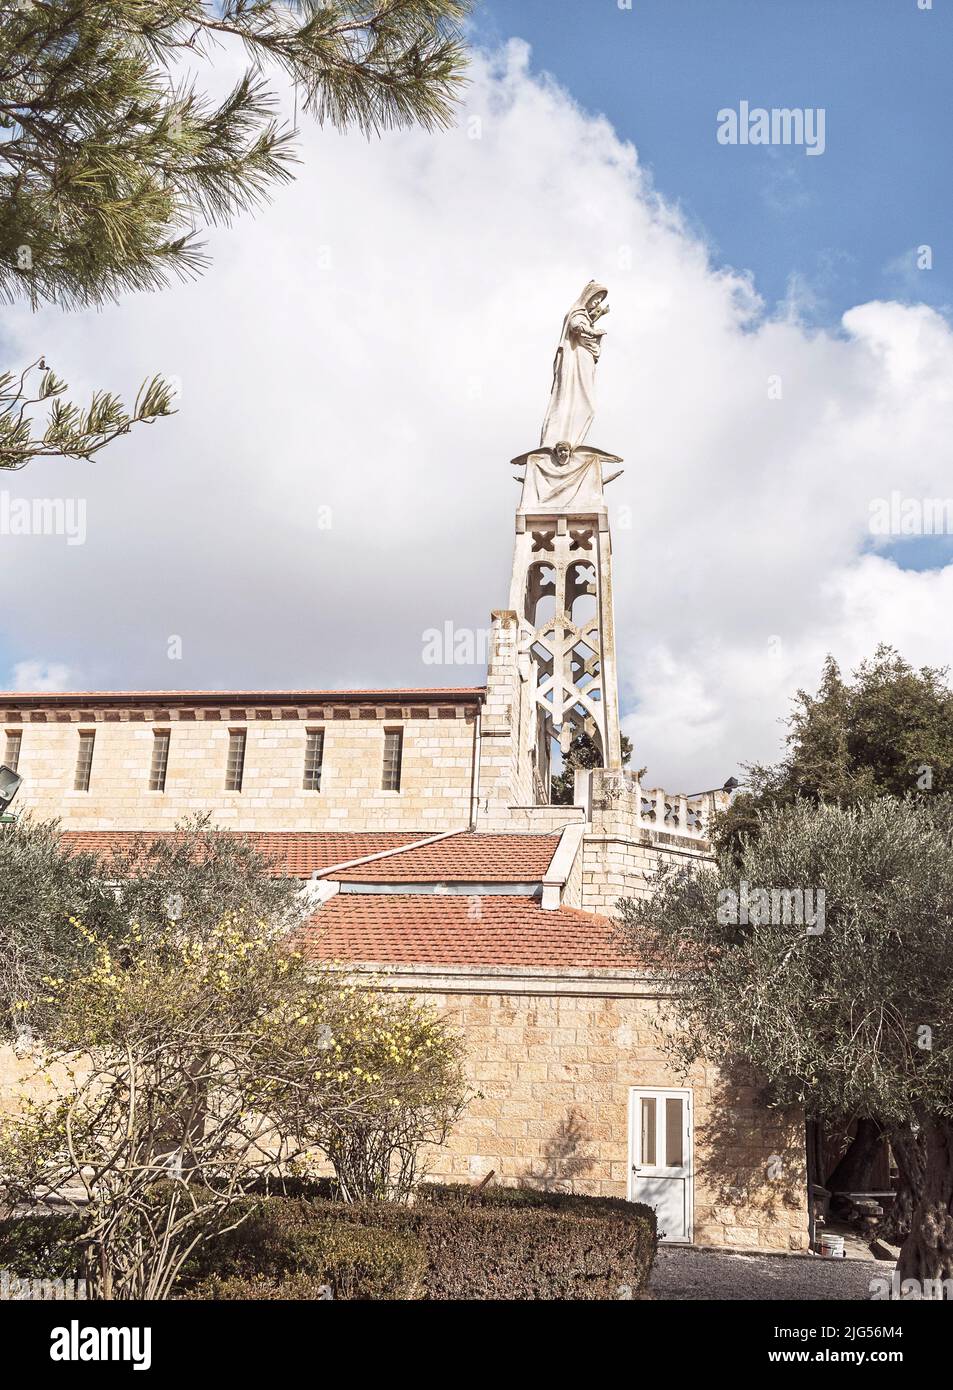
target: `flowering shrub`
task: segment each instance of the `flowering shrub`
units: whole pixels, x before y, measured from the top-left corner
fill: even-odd
[[[212,928],[171,917],[164,924],[131,922],[123,939],[103,938],[76,917],[69,922],[85,946],[82,968],[66,976],[46,975],[38,999],[19,1001],[27,1010],[42,1004],[47,1020],[37,1059],[37,1077],[46,1081],[50,1094],[0,1124],[0,1180],[8,1206],[69,1206],[79,1214],[82,1228],[77,1240],[91,1296],[105,1298],[167,1298],[187,1257],[235,1219],[236,1202],[266,1172],[310,1165],[318,1148],[332,1160],[343,1188],[351,1198],[370,1190],[405,1195],[417,1172],[419,1146],[427,1139],[441,1141],[463,1102],[458,1045],[426,1011],[411,1003],[357,989],[331,967],[314,968],[289,947],[280,927],[228,912]]]
[[[429,1146],[444,1144],[467,1101],[462,1074],[463,1043],[428,1006],[348,985],[333,993],[324,1013],[313,1088],[297,1094],[286,1123],[330,1160],[344,1201],[381,1199],[406,1200],[421,1177],[421,1166]]]

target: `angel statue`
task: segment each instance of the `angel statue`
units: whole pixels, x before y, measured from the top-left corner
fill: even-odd
[[[608,312],[607,289],[591,280],[565,317],[554,361],[551,395],[541,434],[540,446],[552,448],[565,442],[574,448],[585,440],[594,415],[594,386],[595,368],[601,352],[601,341],[605,331],[597,322]]]

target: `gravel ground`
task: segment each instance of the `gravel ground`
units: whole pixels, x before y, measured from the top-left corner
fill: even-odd
[[[892,1265],[885,1261],[847,1260],[839,1261],[801,1256],[765,1256],[662,1247],[658,1251],[650,1283],[650,1290],[656,1300],[868,1300],[870,1280],[875,1277],[891,1277]]]

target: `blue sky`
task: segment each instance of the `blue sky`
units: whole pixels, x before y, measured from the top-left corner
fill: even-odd
[[[850,306],[875,298],[918,300],[947,311],[953,300],[950,228],[953,223],[953,143],[950,128],[951,71],[953,67],[953,0],[933,0],[932,10],[920,10],[916,0],[632,0],[632,9],[620,9],[617,0],[487,0],[477,10],[476,33],[487,44],[516,35],[532,44],[534,66],[547,69],[586,110],[603,112],[653,172],[656,185],[710,241],[715,260],[751,272],[769,308],[785,300],[795,279],[800,314],[809,321],[831,327]],[[716,112],[744,100],[765,107],[823,107],[826,112],[826,152],[818,158],[793,148],[721,146],[716,141]],[[917,272],[910,252],[921,244],[933,247],[934,269]]]

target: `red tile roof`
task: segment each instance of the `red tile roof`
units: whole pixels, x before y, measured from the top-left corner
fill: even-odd
[[[276,872],[302,878],[330,869],[332,879],[358,883],[390,883],[491,882],[510,883],[541,882],[559,842],[559,834],[484,834],[462,831],[426,844],[426,832],[369,832],[303,831],[299,832],[247,832],[236,837],[250,840],[258,851],[274,862]],[[175,831],[63,831],[60,836],[66,848],[108,860],[127,849],[137,840],[175,838]],[[380,854],[387,856],[337,872],[334,866]]]
[[[426,844],[401,849],[365,864],[329,874],[336,881],[373,884],[398,882],[427,884],[444,882],[499,883],[541,882],[559,843],[559,834],[494,834],[463,831]]]
[[[302,948],[310,957],[376,965],[481,966],[551,968],[603,968],[633,970],[639,965],[633,956],[623,954],[613,935],[616,926],[610,919],[567,907],[544,912],[535,898],[497,894],[481,896],[339,893],[325,904],[302,930]]]
[[[422,839],[421,832],[307,832],[255,832],[235,837],[249,839],[258,851],[274,863],[276,873],[307,879],[317,871],[380,851],[392,849]],[[60,838],[66,847],[76,852],[90,853],[106,860],[127,849],[138,839],[145,842],[176,837],[176,831],[63,831]]]

